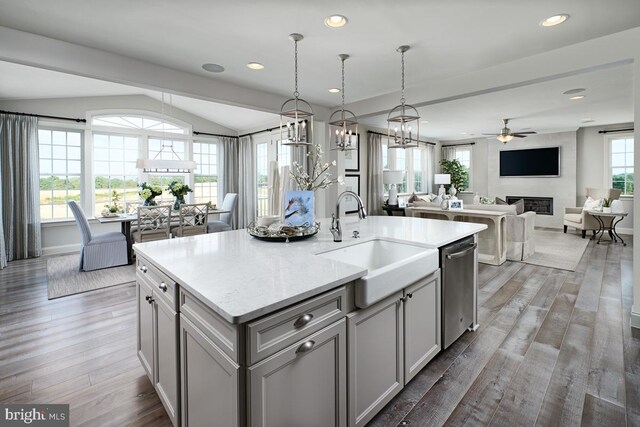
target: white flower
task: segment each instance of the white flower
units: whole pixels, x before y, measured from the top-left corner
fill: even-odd
[[[337,181],[339,185],[345,185],[345,181],[343,176],[338,176]]]

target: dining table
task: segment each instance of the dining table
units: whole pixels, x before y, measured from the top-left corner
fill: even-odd
[[[121,214],[118,214],[114,216],[97,216],[96,219],[100,224],[104,224],[119,223],[121,228],[121,232],[125,235],[127,243],[127,253],[129,264],[133,264],[133,249],[132,251],[133,239],[131,233],[132,223],[137,221],[137,213],[125,213]],[[217,215],[227,213],[231,211],[217,208],[212,208],[207,212],[211,215]]]

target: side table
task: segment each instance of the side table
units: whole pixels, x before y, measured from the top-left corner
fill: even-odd
[[[386,205],[386,204],[382,206],[382,209],[387,212],[388,216],[394,216],[393,212],[397,212],[401,213],[401,216],[406,216],[406,212],[404,207],[400,207],[397,205]]]
[[[626,217],[629,213],[606,213],[599,211],[587,210],[587,213],[593,216],[599,224],[599,229],[591,239],[595,239],[597,236],[597,244],[599,244],[604,231],[608,231],[610,236],[615,243],[618,239],[622,242],[623,246],[627,246],[616,230],[616,225]],[[605,225],[605,220],[611,220],[607,221],[610,225]]]

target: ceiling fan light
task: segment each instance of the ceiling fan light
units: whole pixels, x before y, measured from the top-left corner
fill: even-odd
[[[501,134],[497,136],[497,139],[501,142],[505,143],[505,144],[510,141],[514,138],[513,135],[508,134],[506,135]]]

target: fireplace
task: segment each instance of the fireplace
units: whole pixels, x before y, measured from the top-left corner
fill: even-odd
[[[521,199],[525,200],[524,201],[524,211],[531,211],[536,212],[537,215],[546,215],[553,216],[553,198],[549,197],[538,197],[516,196],[507,196],[506,200],[509,205]]]

